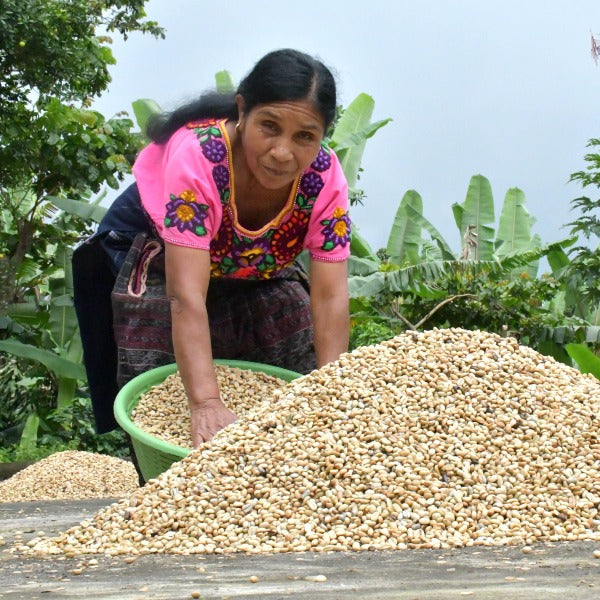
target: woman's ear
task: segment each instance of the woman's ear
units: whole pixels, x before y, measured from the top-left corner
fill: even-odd
[[[240,94],[236,94],[235,99],[238,111],[238,126],[241,124],[244,118],[245,114],[245,104],[243,96]]]

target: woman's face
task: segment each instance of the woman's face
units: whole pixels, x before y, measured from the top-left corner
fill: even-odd
[[[239,133],[241,137],[247,166],[258,183],[266,189],[275,190],[286,187],[312,163],[318,154],[324,134],[325,125],[321,115],[309,100],[297,100],[257,105],[246,115],[240,107]]]

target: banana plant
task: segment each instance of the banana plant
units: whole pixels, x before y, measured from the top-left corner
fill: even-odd
[[[539,246],[536,237],[532,236],[531,229],[535,221],[535,217],[531,216],[526,207],[526,200],[524,192],[517,187],[508,189],[505,198],[499,221],[498,229],[494,246],[495,253],[500,256],[506,255],[519,250],[529,249],[533,246]]]
[[[575,344],[571,343],[566,345],[565,348],[570,357],[575,361],[582,373],[590,373],[600,380],[600,357],[590,350],[586,345],[580,344]]]
[[[565,240],[543,246],[539,237],[531,234],[531,227],[535,221],[525,207],[525,195],[519,188],[512,188],[507,191],[500,217],[497,235],[494,229],[494,202],[490,183],[483,175],[474,175],[470,181],[465,200],[462,204],[455,203],[452,208],[462,242],[461,253],[456,254],[432,223],[422,214],[423,204],[421,196],[414,190],[407,191],[400,202],[390,232],[385,250],[387,261],[382,261],[376,256],[361,257],[362,261],[352,258],[350,266],[350,292],[353,297],[374,295],[387,290],[393,292],[412,291],[427,297],[443,297],[443,290],[436,289],[435,282],[449,272],[462,272],[517,273],[526,272],[531,277],[537,277],[539,259],[547,255],[558,256],[573,240]],[[423,238],[427,233],[431,240]]]
[[[56,254],[57,262],[60,266],[59,275],[50,279],[50,288],[52,296],[49,319],[50,333],[55,344],[60,357],[80,367],[83,359],[83,352],[73,300],[72,256],[74,252],[69,248],[58,248]],[[58,376],[57,408],[63,408],[69,405],[75,397],[77,386],[77,379],[86,380],[85,376],[80,370],[78,378]]]
[[[542,311],[554,325],[536,328],[536,345],[541,351],[565,362],[570,361],[564,347],[569,342],[600,343],[600,307],[589,307],[577,293],[577,282],[566,281],[564,275],[570,263],[565,250],[577,240],[573,237],[543,245],[538,235],[531,233],[535,219],[527,212],[525,195],[519,188],[512,188],[507,191],[496,232],[494,228],[494,207],[491,187],[485,177],[476,174],[471,180],[465,201],[452,207],[462,243],[461,251],[456,255],[434,226],[422,214],[422,198],[413,190],[408,191],[400,203],[389,236],[383,261],[377,257],[351,257],[349,287],[353,316],[368,315],[368,300],[387,296],[398,299],[407,294],[442,305],[449,298],[443,282],[453,280],[488,279],[492,282],[513,281],[517,278],[537,279],[540,258],[547,257],[552,270],[557,291],[552,299],[545,299]]]
[[[40,338],[38,345],[24,343],[14,337],[0,340],[0,350],[25,359],[41,363],[54,375],[57,386],[56,408],[63,408],[71,404],[75,396],[78,381],[86,381],[86,375],[82,363],[82,349],[72,297],[71,248],[54,248],[55,264],[55,272],[49,277],[48,288],[48,307],[43,311],[33,303],[22,303],[14,306],[20,310],[8,311],[16,319],[29,324],[37,322],[44,325],[45,335]]]
[[[409,190],[403,197],[398,208],[389,236],[386,248],[386,253],[392,263],[396,265],[401,265],[405,263],[412,264],[417,264],[420,260],[420,256],[422,244],[422,223],[417,220],[409,218],[407,212],[408,206],[421,216],[423,209],[422,197],[415,190]]]
[[[229,71],[224,70],[216,73],[215,78],[216,89],[218,93],[225,94],[231,94],[236,92],[236,86],[232,77]]]
[[[493,197],[490,182],[481,175],[475,175],[471,179],[465,200],[462,204],[455,203],[452,207],[455,220],[458,227],[463,244],[461,258],[476,260],[491,260],[494,254],[494,232],[493,225],[495,221]]]
[[[145,133],[148,122],[151,117],[155,115],[163,112],[159,104],[155,101],[151,99],[138,99],[132,103],[132,107],[137,124],[141,132]]]
[[[510,274],[513,270],[521,269],[545,256],[550,252],[561,247],[562,242],[556,242],[525,251],[516,251],[502,257],[498,257],[487,260],[467,261],[454,258],[450,260],[438,259],[424,261],[417,264],[409,265],[393,269],[384,269],[381,264],[378,270],[368,272],[365,267],[361,272],[354,271],[349,279],[349,291],[351,297],[370,297],[385,292],[399,293],[406,292],[413,292],[425,298],[436,299],[445,297],[445,291],[437,285],[437,281],[450,274],[461,274],[465,276],[472,276],[486,273],[499,278],[503,275]],[[357,263],[353,261],[350,266],[354,267]]]
[[[371,138],[377,131],[390,122],[391,118],[370,122],[374,108],[374,98],[362,92],[342,111],[341,115],[337,121],[329,142],[331,147],[335,150],[340,162],[350,189],[354,188],[359,177],[359,170],[367,139]]]
[[[342,112],[336,124],[329,141],[330,146],[334,149],[338,157],[349,187],[351,198],[359,193],[355,187],[359,177],[360,166],[366,143],[376,132],[390,122],[391,118],[371,122],[375,104],[373,98],[367,94],[361,92]],[[351,252],[354,256],[376,260],[376,256],[365,239],[361,235],[355,222],[352,229]]]

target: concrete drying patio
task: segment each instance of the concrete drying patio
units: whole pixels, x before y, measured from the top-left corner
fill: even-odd
[[[0,534],[5,539],[0,551],[0,599],[96,598],[120,600],[129,599],[182,599],[196,597],[204,599],[283,599],[292,598],[369,600],[373,599],[424,600],[471,598],[475,600],[575,598],[581,600],[600,598],[600,559],[594,557],[594,551],[600,549],[598,542],[576,542],[533,545],[530,553],[524,554],[521,547],[476,547],[447,550],[410,550],[391,552],[206,556],[146,555],[129,562],[125,557],[90,555],[69,558],[62,556],[43,558],[25,557],[9,552],[15,541],[27,542],[41,531],[48,535],[60,532],[92,516],[112,500],[95,500],[0,504]]]

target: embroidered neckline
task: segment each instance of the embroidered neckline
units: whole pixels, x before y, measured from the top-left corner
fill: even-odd
[[[262,235],[269,230],[280,226],[286,216],[292,212],[299,190],[301,176],[299,176],[294,180],[286,203],[279,213],[271,220],[258,230],[250,230],[241,225],[238,220],[237,209],[235,202],[235,178],[233,166],[231,142],[229,136],[226,126],[228,119],[219,120],[219,127],[223,135],[227,151],[226,161],[229,169],[230,177],[230,195],[227,204],[227,208],[230,214],[234,227],[244,235],[254,238]]]

